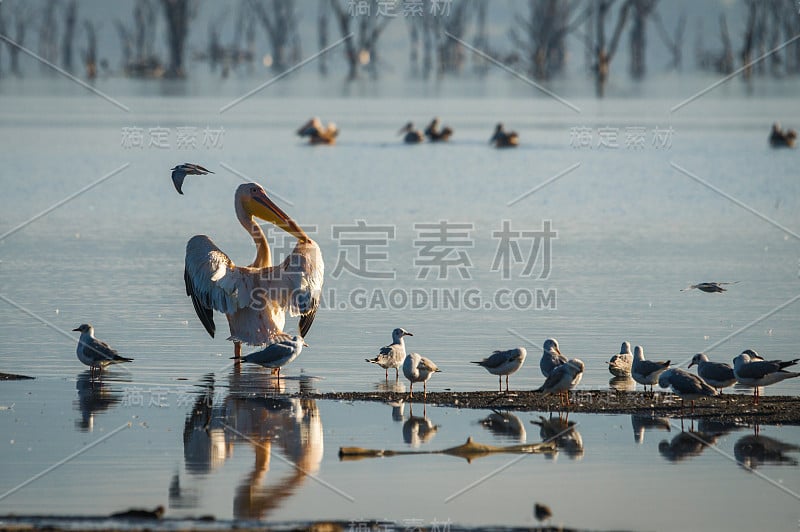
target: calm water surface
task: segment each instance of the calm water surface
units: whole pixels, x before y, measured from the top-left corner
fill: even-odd
[[[0,422],[3,492],[130,421],[133,425],[0,502],[0,512],[95,514],[136,506],[165,505],[172,516],[207,514],[244,519],[368,518],[529,525],[534,500],[551,504],[558,524],[595,528],[673,529],[686,522],[703,529],[797,529],[797,500],[729,459],[744,454],[752,428],[694,427],[720,447],[699,449],[680,439],[680,426],[649,432],[637,444],[629,416],[570,416],[582,438],[582,451],[563,449],[555,459],[530,456],[448,503],[444,499],[514,458],[502,454],[468,463],[445,455],[339,462],[339,446],[438,449],[462,443],[468,435],[491,444],[539,441],[538,413],[518,415],[525,435],[496,436],[478,423],[491,412],[427,408],[430,425],[386,405],[298,402],[282,397],[306,385],[320,391],[381,390],[382,373],[362,360],[390,341],[390,329],[401,325],[415,334],[408,347],[433,359],[444,371],[430,382],[432,390],[489,390],[496,380],[469,363],[499,348],[526,345],[532,357],[510,383],[525,390],[541,385],[537,356],[545,337],[557,337],[563,351],[588,363],[581,388],[606,389],[609,376],[603,364],[624,339],[644,346],[647,356],[685,362],[700,350],[727,362],[748,346],[773,359],[793,357],[800,342],[797,302],[771,312],[800,293],[800,193],[796,151],[772,151],[765,143],[769,125],[776,118],[796,127],[800,114],[787,98],[708,97],[670,115],[669,108],[698,89],[686,86],[673,98],[576,100],[580,114],[543,98],[366,99],[254,98],[220,114],[228,98],[121,96],[130,114],[92,97],[3,94],[0,112],[3,158],[0,233],[6,232],[125,164],[122,171],[0,241],[0,370],[36,376],[37,380],[0,384]],[[258,367],[237,375],[227,366],[233,349],[222,330],[215,340],[206,336],[184,292],[182,276],[184,244],[193,234],[208,233],[238,264],[251,261],[254,246],[234,218],[232,196],[241,179],[226,166],[265,185],[321,245],[326,263],[326,302],[307,338],[311,346],[285,371],[290,378],[280,390],[270,389]],[[466,273],[455,268],[420,279],[420,226],[443,221],[470,225],[462,250],[468,258]],[[532,276],[523,275],[526,260],[511,264],[508,279],[492,268],[504,219],[516,230],[540,230],[547,219],[557,233],[546,276],[543,257],[537,254]],[[69,330],[88,320],[98,335],[137,361],[92,387],[74,353],[77,336]],[[334,271],[342,255],[358,265],[358,250],[334,236],[362,219],[369,227],[389,226],[394,233],[369,264],[370,273],[390,273],[392,280]],[[411,117],[419,126],[437,114],[457,130],[450,145],[405,147],[393,133]],[[336,148],[309,149],[291,133],[312,114],[336,121],[343,132]],[[800,491],[797,450],[785,450],[780,458],[752,459],[757,471],[788,490]],[[123,128],[169,128],[171,149],[123,147]],[[225,128],[218,147],[177,148],[177,127]],[[174,192],[167,170],[183,160],[202,163],[218,173],[187,180],[182,197]],[[522,134],[522,147],[504,153],[486,147],[493,126],[499,119]],[[552,303],[513,309],[497,308],[495,296],[521,290],[553,295]],[[574,147],[576,127],[590,128],[596,145],[599,128],[617,128],[621,148]],[[385,295],[394,289],[427,294],[428,304],[365,303],[360,295]],[[689,284],[712,280],[741,282],[722,295],[678,291]],[[800,445],[800,434],[794,427],[763,427],[760,437]],[[640,151],[623,147],[626,127],[645,127],[648,141]],[[798,379],[767,388],[765,393],[798,395]],[[673,128],[670,146],[653,146],[653,129]],[[432,304],[433,294],[456,294],[457,309]],[[759,217],[697,181],[701,180],[748,205]],[[481,297],[478,308],[465,308],[463,296],[469,289]],[[520,196],[578,163],[577,168],[520,200]],[[289,460],[325,481],[299,475]],[[531,240],[520,242],[523,259],[529,259]],[[279,254],[283,237],[270,233]],[[675,170],[671,161],[698,179]]]

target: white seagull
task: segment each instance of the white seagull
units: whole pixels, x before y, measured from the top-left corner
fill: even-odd
[[[413,336],[413,334],[402,328],[395,328],[392,332],[392,344],[381,348],[378,355],[372,359],[365,359],[366,361],[377,365],[385,369],[385,376],[388,381],[388,369],[393,367],[396,371],[396,380],[399,379],[399,368],[403,363],[407,355],[404,342],[404,336]]]
[[[540,363],[540,368],[542,373],[545,377],[549,377],[551,373],[556,367],[566,363],[568,359],[559,350],[558,342],[553,338],[549,338],[545,340],[543,347],[543,354]]]
[[[692,415],[694,412],[694,403],[696,399],[703,397],[712,397],[718,395],[717,390],[708,384],[701,378],[697,376],[679,368],[672,368],[661,372],[658,378],[658,383],[661,388],[667,388],[671,386],[672,390],[681,398],[681,412],[683,414],[684,400],[690,400],[692,405]]]
[[[90,324],[83,324],[72,330],[81,333],[78,343],[77,350],[77,358],[84,364],[90,367],[90,376],[93,376],[95,370],[102,371],[106,366],[117,363],[132,362],[132,358],[120,356],[116,350],[112,348],[106,343],[94,337],[94,327]]]
[[[637,345],[634,349],[634,357],[631,370],[631,375],[636,382],[645,386],[645,392],[649,384],[652,393],[653,387],[658,381],[659,375],[670,366],[670,361],[655,361],[645,360],[644,356],[643,347]]]
[[[277,378],[280,379],[280,369],[294,360],[301,354],[303,347],[309,347],[301,336],[291,336],[287,334],[283,334],[276,337],[276,342],[269,345],[259,351],[253,352],[241,358],[242,362],[254,363],[267,368],[277,369]]]
[[[734,373],[738,382],[742,384],[754,387],[754,404],[758,405],[758,400],[760,395],[759,387],[776,383],[791,378],[800,376],[800,372],[792,372],[786,371],[783,369],[795,365],[800,359],[795,359],[787,361],[773,360],[769,361],[761,360],[753,360],[753,351],[748,349],[744,351],[733,360],[734,366]]]
[[[423,382],[424,390],[423,400],[426,400],[426,383],[435,372],[441,371],[431,360],[416,353],[409,353],[406,357],[403,364],[403,371],[405,376],[410,382],[410,394],[409,398],[413,398],[413,384],[416,382]]]
[[[502,376],[506,375],[506,391],[509,391],[508,376],[519,370],[522,366],[526,357],[527,351],[523,346],[505,351],[494,351],[492,355],[478,362],[471,362],[485,368],[490,374],[498,376],[500,391],[502,393]]]
[[[736,380],[733,369],[730,365],[718,362],[711,362],[707,356],[702,353],[698,353],[693,357],[691,362],[688,367],[689,368],[696,364],[698,368],[698,375],[706,382],[715,388],[721,393],[721,389],[735,384]]]
[[[582,360],[574,358],[555,368],[548,377],[545,382],[537,391],[547,393],[558,393],[560,397],[560,403],[563,402],[562,391],[566,397],[566,404],[569,405],[569,390],[573,389],[580,382],[585,366]]]
[[[607,361],[609,372],[616,377],[630,377],[633,358],[630,342],[624,341],[621,345],[620,352],[617,354],[612,356],[608,363]]]

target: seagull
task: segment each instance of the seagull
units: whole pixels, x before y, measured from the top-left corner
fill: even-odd
[[[657,383],[660,374],[670,366],[670,362],[668,359],[666,362],[645,360],[642,346],[636,346],[634,349],[634,357],[631,370],[631,375],[636,382],[645,386],[645,392],[649,384],[653,393],[653,385]]]
[[[736,281],[734,282],[705,282],[690,286],[680,290],[683,291],[687,291],[693,289],[698,289],[704,292],[711,293],[720,293],[728,290],[722,286],[725,285],[736,284],[740,281]]]
[[[414,129],[414,126],[412,122],[408,122],[405,126],[398,131],[398,134],[406,133],[402,140],[408,144],[415,144],[420,143],[424,141],[424,135],[421,131]]]
[[[566,404],[569,405],[569,390],[573,389],[580,382],[585,366],[581,360],[574,358],[555,368],[547,378],[545,382],[537,391],[547,393],[557,393],[561,396],[562,391],[566,396]]]
[[[435,372],[441,371],[431,360],[416,353],[409,353],[406,357],[403,363],[403,371],[405,376],[410,382],[410,394],[409,398],[413,398],[413,384],[416,382],[423,382],[424,390],[423,400],[426,400],[426,383]]]
[[[498,376],[500,391],[502,393],[502,376],[506,375],[506,391],[509,391],[508,379],[510,374],[512,374],[519,370],[522,366],[526,357],[527,351],[523,346],[504,351],[494,351],[492,355],[478,362],[471,362],[485,368],[490,374]]]
[[[684,400],[690,400],[692,404],[692,414],[694,414],[694,403],[696,399],[703,397],[712,397],[718,395],[717,390],[708,384],[701,378],[697,376],[679,368],[672,368],[665,371],[661,372],[658,378],[658,383],[661,388],[667,388],[671,386],[672,390],[681,398],[681,412],[683,414]]]
[[[608,363],[607,361],[609,372],[616,377],[630,377],[633,358],[630,342],[624,341],[621,345],[620,352],[617,354],[612,356]]]
[[[174,186],[179,194],[183,194],[182,190],[182,186],[186,175],[201,175],[212,174],[215,173],[199,165],[191,163],[186,163],[176,166],[172,170],[172,175],[171,175]]]
[[[800,376],[800,372],[792,372],[786,371],[783,369],[797,364],[800,358],[787,361],[773,360],[769,361],[761,360],[757,360],[753,361],[752,350],[747,349],[733,359],[734,367],[734,373],[738,382],[742,384],[754,387],[754,404],[757,405],[760,394],[759,387],[776,383],[791,378]]]
[[[413,336],[413,334],[402,328],[395,328],[392,333],[392,344],[381,348],[378,355],[372,359],[364,359],[368,362],[376,364],[385,369],[386,378],[388,381],[388,368],[396,368],[396,380],[399,379],[399,368],[403,363],[406,357],[406,351],[403,336]]]
[[[106,366],[117,363],[132,362],[132,358],[120,356],[116,350],[112,348],[106,343],[94,337],[94,327],[90,324],[83,324],[72,330],[81,333],[77,348],[77,358],[84,364],[90,367],[90,376],[96,371],[102,371]]]
[[[718,362],[711,362],[706,355],[702,353],[698,353],[693,357],[691,362],[688,367],[689,368],[696,364],[698,368],[698,375],[706,382],[715,388],[721,393],[721,389],[727,387],[731,386],[737,381],[733,370],[730,365]]]
[[[280,369],[291,362],[299,356],[302,351],[303,347],[309,347],[301,336],[291,336],[287,334],[278,334],[275,338],[275,343],[270,344],[263,349],[249,354],[241,358],[242,362],[254,363],[269,368],[277,369],[277,378],[280,379]]]
[[[549,377],[554,368],[566,363],[568,359],[559,350],[558,342],[553,338],[549,338],[545,340],[543,348],[543,354],[540,363],[540,368],[542,373],[545,377]]]

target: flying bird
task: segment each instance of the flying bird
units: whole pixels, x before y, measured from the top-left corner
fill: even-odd
[[[690,286],[680,290],[685,291],[696,289],[709,293],[719,293],[727,291],[724,285],[736,284],[740,281],[733,282],[705,282]]]
[[[290,363],[301,354],[303,347],[308,347],[302,337],[285,334],[276,336],[275,343],[267,345],[264,349],[254,352],[242,357],[242,362],[254,363],[262,366],[266,368],[272,368],[277,370],[277,378],[280,379],[280,371],[282,367]]]
[[[410,382],[410,393],[409,398],[413,398],[413,384],[416,382],[422,382],[424,387],[423,401],[426,399],[426,390],[427,382],[434,373],[442,371],[430,360],[415,353],[409,353],[406,357],[403,363],[403,371],[405,376]]]
[[[116,350],[112,348],[106,343],[94,337],[94,327],[90,324],[83,324],[72,330],[81,333],[78,343],[77,350],[77,358],[84,364],[90,367],[90,377],[97,371],[99,372],[109,365],[118,363],[133,362],[132,358],[120,356]]]
[[[478,362],[471,362],[485,368],[491,375],[498,375],[498,380],[500,391],[502,393],[502,376],[506,376],[506,392],[510,391],[508,381],[509,375],[514,373],[521,368],[525,360],[527,352],[524,347],[520,347],[504,351],[494,351],[492,355]]]
[[[396,371],[396,380],[399,379],[399,368],[407,357],[403,336],[413,336],[413,334],[402,328],[395,328],[392,333],[393,340],[391,344],[380,349],[379,353],[374,359],[365,359],[366,361],[377,365],[385,369],[385,376],[388,381],[388,369],[393,367]]]
[[[227,315],[230,331],[229,340],[234,342],[234,357],[241,357],[241,343],[256,346],[267,345],[283,338],[286,315],[300,316],[299,327],[300,336],[305,337],[313,322],[319,306],[324,273],[324,264],[319,247],[298,224],[273,202],[258,183],[248,183],[238,186],[235,195],[235,210],[239,222],[252,237],[256,247],[256,257],[249,266],[237,266],[207,235],[196,235],[187,242],[184,278],[187,293],[204,328],[214,338],[216,328],[213,317],[214,310]],[[273,266],[271,252],[266,236],[254,217],[266,220],[298,239],[295,247],[282,263]]]
[[[769,361],[763,360],[754,360],[752,356],[753,351],[748,349],[744,351],[733,360],[734,366],[734,373],[738,382],[745,385],[754,387],[754,404],[757,405],[760,396],[759,387],[770,385],[791,378],[800,376],[800,372],[795,372],[785,371],[785,368],[790,367],[800,362],[800,358],[786,361],[774,360]]]
[[[186,163],[173,167],[171,176],[175,188],[179,194],[183,195],[182,186],[186,175],[201,175],[212,174],[215,173],[199,165],[191,163]]]

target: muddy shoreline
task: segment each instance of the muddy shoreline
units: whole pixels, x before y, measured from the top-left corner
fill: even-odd
[[[728,393],[718,397],[701,399],[695,402],[694,415],[688,401],[682,417],[727,422],[758,424],[781,424],[800,425],[800,396],[761,396],[759,405],[753,405],[752,395]],[[671,393],[619,392],[606,390],[572,392],[569,412],[604,414],[633,414],[677,418],[681,418],[681,399]],[[466,392],[428,392],[427,405],[460,408],[550,412],[563,411],[556,396],[550,396],[532,391],[491,392],[487,391]],[[324,400],[382,402],[409,401],[408,393],[384,392],[333,392],[297,394],[297,397]],[[416,393],[411,403],[422,404],[422,394]]]

